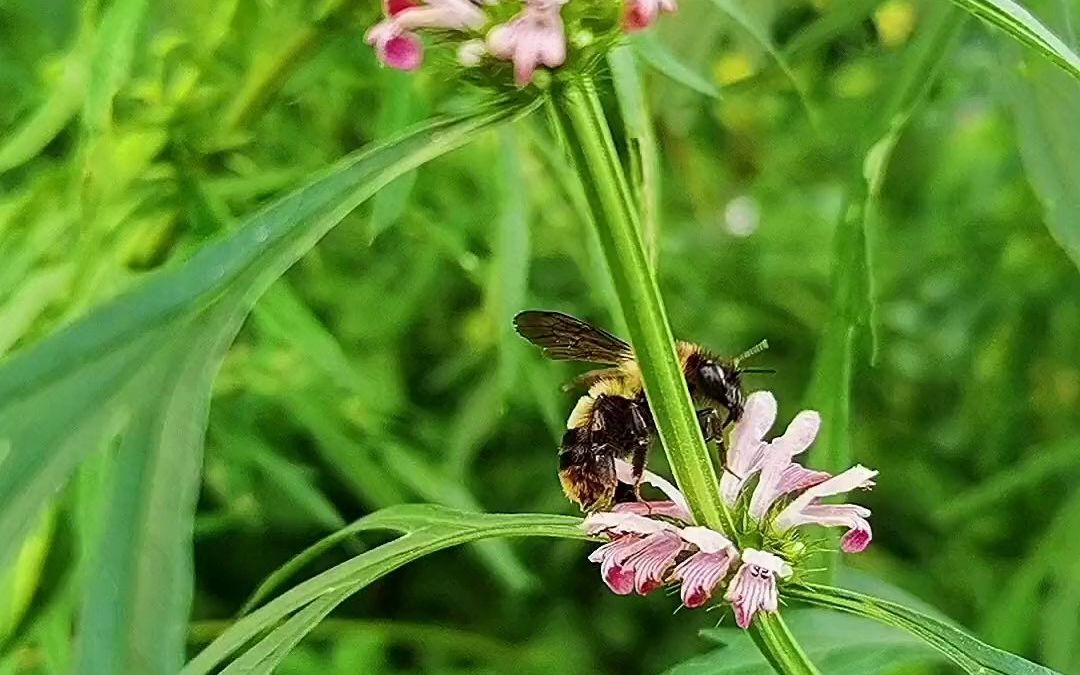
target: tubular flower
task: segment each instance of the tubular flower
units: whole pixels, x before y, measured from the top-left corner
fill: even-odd
[[[791,566],[779,557],[773,554],[748,548],[743,551],[741,557],[743,563],[735,575],[724,597],[732,603],[737,625],[744,629],[749,627],[755,614],[759,611],[775,612],[778,608],[778,599],[777,578],[787,579],[793,574]]]
[[[384,7],[387,18],[371,28],[366,35],[367,42],[375,47],[377,57],[386,66],[400,70],[415,70],[423,63],[423,45],[416,31],[420,29],[438,29],[464,32],[481,28],[488,21],[485,13],[470,0],[426,0],[426,4],[407,0],[387,0]]]
[[[611,511],[591,513],[583,523],[588,534],[610,539],[590,555],[590,560],[599,563],[604,581],[617,594],[645,594],[666,583],[679,584],[682,603],[690,609],[707,604],[738,562],[723,597],[731,603],[738,626],[747,628],[758,611],[777,612],[780,584],[798,575],[799,566],[807,554],[797,527],[806,524],[848,527],[840,546],[848,554],[866,549],[872,538],[867,509],[858,505],[822,503],[822,499],[872,485],[877,472],[858,465],[835,476],[804,468],[793,460],[813,444],[821,425],[820,415],[813,411],[799,412],[779,438],[764,440],[777,415],[777,402],[770,392],[756,392],[747,398],[743,416],[730,432],[725,472],[720,484],[721,498],[734,509],[739,532],[724,533],[696,524],[684,496],[672,483],[646,470],[641,481],[660,490],[667,498],[662,501],[639,501],[617,504]],[[627,462],[615,461],[619,481],[631,485],[633,470]],[[740,540],[754,542],[760,549],[746,547],[740,552],[735,542]]]
[[[493,28],[487,37],[488,48],[495,57],[514,62],[515,80],[519,87],[531,83],[536,67],[541,64],[550,68],[561,66],[566,58],[566,42],[565,29],[561,15],[562,6],[568,0],[526,0],[525,10],[509,22]]]
[[[632,32],[639,31],[649,28],[658,18],[661,12],[670,13],[676,12],[678,8],[676,0],[631,0],[627,4],[623,23],[625,30]]]
[[[661,13],[677,10],[674,0],[491,0],[383,0],[384,19],[367,31],[366,41],[374,47],[379,61],[390,68],[413,71],[424,62],[425,41],[451,46],[456,51],[458,64],[469,70],[469,79],[485,85],[501,87],[507,84],[512,69],[514,85],[523,87],[533,83],[537,69],[546,68],[554,71],[567,65],[595,63],[624,33],[643,29],[653,24]]]

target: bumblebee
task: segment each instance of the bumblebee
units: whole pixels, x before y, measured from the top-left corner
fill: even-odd
[[[516,331],[553,360],[570,360],[601,364],[609,367],[587,372],[570,384],[587,388],[570,413],[559,453],[559,475],[565,494],[586,512],[607,508],[614,502],[637,501],[638,487],[656,427],[645,395],[640,369],[630,345],[616,336],[569,315],[550,311],[523,311],[513,318]],[[691,395],[697,407],[697,417],[707,442],[722,439],[724,430],[742,416],[744,397],[741,381],[744,372],[765,372],[740,368],[741,361],[767,348],[765,341],[733,360],[722,359],[693,343],[678,341],[677,353]],[[631,483],[621,482],[616,475],[615,458],[631,461]]]

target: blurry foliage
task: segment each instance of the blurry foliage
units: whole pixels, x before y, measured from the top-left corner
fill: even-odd
[[[215,390],[198,521],[192,648],[212,638],[266,575],[311,541],[378,507],[415,500],[490,511],[571,512],[554,479],[554,449],[573,396],[558,389],[576,370],[545,362],[514,337],[508,320],[522,307],[559,308],[616,328],[600,259],[580,216],[579,193],[558,174],[559,156],[537,125],[526,121],[406,176],[337,228],[264,297],[229,353]],[[917,595],[1002,648],[1019,651],[1064,672],[1080,671],[1080,490],[1080,275],[1061,245],[1076,253],[1080,158],[1076,152],[1077,83],[970,21],[945,57],[943,74],[896,143],[868,237],[879,343],[876,365],[863,344],[852,375],[851,453],[883,474],[866,503],[874,509],[875,545],[854,563]],[[453,103],[455,90],[434,68],[409,77],[379,69],[360,36],[377,14],[376,4],[309,0],[178,0],[171,3],[0,1],[0,315],[0,355],[34,342],[171,259],[180,258],[305,177],[358,147]],[[662,161],[659,272],[676,333],[732,354],[768,337],[767,364],[778,372],[749,384],[775,390],[790,418],[812,382],[815,353],[831,314],[833,237],[874,123],[924,26],[930,2],[773,1],[749,3],[734,23],[715,3],[687,3],[641,50]],[[615,598],[602,587],[578,542],[528,540],[482,544],[421,559],[352,598],[284,663],[282,673],[659,672],[706,650],[696,631],[715,626],[709,613],[672,613],[669,598]],[[24,585],[1,600],[7,657],[0,672],[60,673],[73,658],[68,636],[80,575],[56,574],[47,558],[80,555],[98,468],[90,464],[57,503],[74,525],[43,524],[4,584]],[[1069,2],[1048,0],[1031,6],[1067,37]],[[937,672],[920,659],[893,672]]]

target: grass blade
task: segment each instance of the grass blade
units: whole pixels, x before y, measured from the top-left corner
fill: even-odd
[[[99,675],[114,673],[175,673],[182,659],[192,580],[190,569],[192,525],[211,384],[225,350],[257,297],[336,223],[385,184],[522,112],[521,107],[503,106],[429,124],[346,159],[313,182],[252,217],[230,236],[203,248],[189,260],[147,278],[142,284],[34,347],[14,355],[0,369],[0,447],[10,448],[0,478],[0,565],[11,559],[47,501],[64,485],[78,465],[106,440],[118,435],[121,459],[109,488],[108,515],[91,570],[81,618],[79,669]]]
[[[1080,117],[1080,85],[1032,53],[1005,45],[1003,51],[1007,86],[1001,88],[1012,108],[1022,158],[1031,186],[1044,207],[1046,223],[1052,234],[1076,265],[1080,267],[1080,184],[1080,135],[1075,131]],[[1080,14],[1075,3],[1052,3],[1056,7],[1053,25],[1065,28],[1078,25]],[[1076,36],[1069,36],[1075,46]]]
[[[655,270],[657,264],[660,233],[660,154],[651,115],[642,80],[632,51],[626,47],[619,47],[609,54],[608,59],[624,125],[630,160],[630,178],[642,225],[642,234],[648,257]]]
[[[809,585],[804,588],[793,588],[785,593],[787,597],[861,616],[905,630],[922,639],[969,673],[980,675],[995,673],[1002,675],[1060,675],[1054,671],[983,643],[954,626],[898,604],[847,590],[825,586]]]
[[[1070,74],[1074,78],[1080,81],[1080,57],[1064,42],[1048,28],[1044,25],[1022,5],[1012,0],[953,0],[953,2],[975,16],[1003,30],[1015,39],[1038,52],[1041,56]]]
[[[384,530],[400,532],[403,536],[342,563],[300,584],[236,622],[187,664],[181,675],[201,675],[210,672],[256,636],[330,593],[350,595],[405,564],[439,550],[484,539],[515,536],[585,539],[580,519],[566,516],[521,514],[472,514],[429,505],[401,505],[380,511],[353,524],[333,536],[341,538],[363,531]],[[303,622],[308,630],[314,626],[314,611],[310,620]]]

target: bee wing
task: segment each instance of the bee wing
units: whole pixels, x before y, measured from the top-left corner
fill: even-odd
[[[533,344],[541,348],[546,356],[554,360],[572,360],[603,364],[618,364],[633,358],[633,351],[629,344],[609,333],[572,316],[557,311],[522,311],[514,317],[514,325],[519,334]]]

